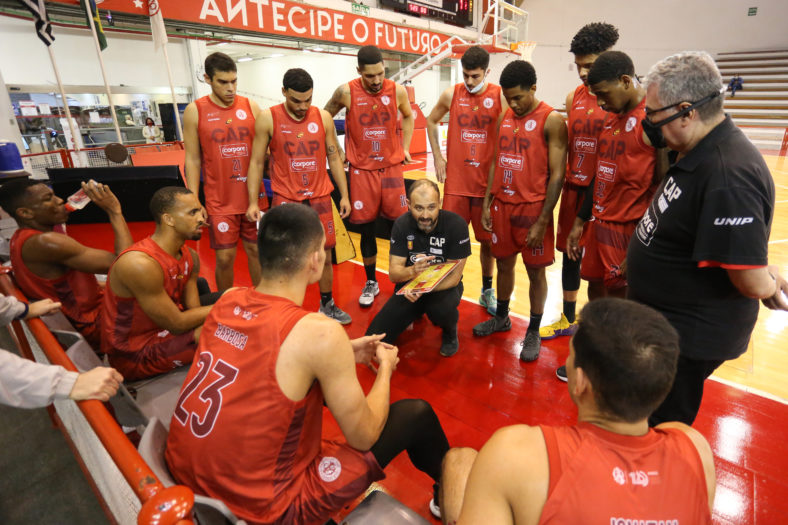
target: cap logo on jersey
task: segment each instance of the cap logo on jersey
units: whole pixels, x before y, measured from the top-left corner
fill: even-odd
[[[387,139],[387,130],[384,128],[365,128],[363,136],[365,140],[378,141]]]
[[[314,122],[310,122],[307,127],[307,130],[311,133],[313,134],[318,132],[318,127],[317,123]]]
[[[637,123],[637,121],[636,117],[632,116],[627,120],[627,122],[625,128],[626,132],[629,132],[633,130]]]
[[[534,130],[535,129],[537,124],[535,120],[531,119],[526,122],[525,126],[525,130],[530,132]]]
[[[486,128],[493,122],[493,118],[489,116],[483,115],[474,115],[460,114],[457,118],[457,122],[462,128],[469,127],[478,129],[482,128]]]
[[[298,172],[313,172],[317,170],[317,158],[298,158],[296,159],[291,159],[291,171]]]
[[[225,233],[229,230],[229,226],[227,222],[221,221],[223,222],[218,223],[217,228],[220,232]]]
[[[310,141],[293,142],[287,141],[283,143],[283,148],[288,156],[293,157],[298,155],[302,156],[313,155],[320,149],[320,143],[315,140],[308,140]]]
[[[499,157],[499,167],[507,169],[511,169],[521,171],[523,166],[523,157],[518,155],[500,154]]]
[[[615,467],[612,473],[613,479],[617,484],[622,485],[626,484],[626,476],[622,469],[618,468],[620,467]]]
[[[247,117],[247,113],[242,109],[238,109],[235,114],[237,118],[241,120],[245,120]]]
[[[356,200],[353,205],[356,210],[361,210],[363,207],[364,206],[362,201],[358,200]]]
[[[483,130],[462,130],[461,137],[461,142],[478,143],[486,143],[487,139],[487,132]]]
[[[380,99],[383,105],[387,105],[390,103],[390,99],[388,96],[384,95]]]
[[[483,100],[483,104],[485,108],[490,109],[493,107],[494,103],[493,99],[488,97]]]
[[[220,153],[223,158],[229,158],[246,157],[249,155],[248,148],[247,144],[231,144],[227,145],[220,146]]]
[[[387,124],[390,119],[390,116],[388,112],[377,114],[379,113],[361,113],[359,116],[359,123],[363,126],[379,126]],[[377,109],[377,106],[373,106],[373,109]]]
[[[616,165],[612,163],[601,161],[599,161],[598,166],[597,173],[597,177],[601,180],[608,182],[612,182],[615,180],[616,170]]]

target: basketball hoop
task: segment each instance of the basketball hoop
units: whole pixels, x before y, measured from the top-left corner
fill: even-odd
[[[522,60],[530,62],[532,61],[532,55],[534,50],[538,43],[534,41],[520,41],[515,43],[510,44],[510,48],[512,52],[519,53]]]

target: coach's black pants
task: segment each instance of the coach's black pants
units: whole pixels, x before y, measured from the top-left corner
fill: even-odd
[[[443,329],[446,335],[452,335],[456,334],[458,318],[458,308],[463,292],[463,286],[461,281],[457,286],[450,289],[423,294],[417,301],[412,303],[402,295],[393,295],[371,322],[366,332],[366,335],[386,333],[384,341],[388,343],[394,343],[401,333],[413,322],[426,313],[429,319],[436,325]]]
[[[664,422],[677,421],[692,425],[698,413],[702,400],[705,380],[725,361],[721,360],[700,360],[690,359],[680,355],[678,361],[677,371],[672,388],[663,402],[649,418],[649,426],[655,426]]]

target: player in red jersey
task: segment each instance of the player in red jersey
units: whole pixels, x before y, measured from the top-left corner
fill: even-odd
[[[55,229],[66,222],[70,213],[61,198],[57,197],[49,187],[40,182],[27,179],[6,182],[0,190],[0,206],[16,220],[20,228],[14,234],[10,242],[10,250],[15,279],[22,292],[30,299],[48,299],[62,303],[62,312],[97,353],[101,349],[100,308],[103,291],[94,274],[106,274],[116,256],[133,243],[119,202],[108,186],[92,181],[82,184],[82,188],[92,201],[107,213],[114,235],[114,253],[86,246]]]
[[[489,72],[489,53],[480,46],[472,46],[462,55],[461,62],[464,82],[446,89],[427,118],[427,129],[435,164],[436,175],[439,182],[445,183],[442,209],[456,213],[473,224],[475,237],[480,244],[480,260],[482,271],[482,288],[479,303],[486,308],[491,315],[495,314],[497,303],[492,285],[494,262],[490,247],[491,237],[481,224],[482,205],[486,189],[489,167],[493,159],[498,119],[507,106],[500,87],[486,81],[486,77]],[[449,115],[447,150],[448,162],[441,153],[437,125],[448,111]]]
[[[498,120],[498,133],[494,161],[490,167],[482,219],[485,228],[492,232],[492,254],[496,258],[498,273],[497,282],[499,294],[495,316],[473,327],[473,335],[486,336],[495,332],[510,330],[509,302],[514,286],[516,258],[519,252],[522,256],[530,282],[529,294],[531,311],[530,322],[522,344],[520,359],[533,362],[538,356],[541,343],[539,328],[547,295],[547,284],[545,270],[554,260],[553,210],[559,197],[566,167],[567,129],[563,118],[549,106],[535,98],[536,74],[532,64],[521,60],[510,62],[503,70],[500,80],[504,95],[510,108]]]
[[[581,265],[581,276],[588,281],[602,282],[602,295],[624,297],[626,292],[626,252],[632,233],[646,210],[656,187],[667,169],[666,149],[656,150],[640,124],[645,117],[646,90],[635,77],[634,64],[624,52],[608,51],[599,56],[589,72],[588,83],[600,106],[609,113],[598,136],[597,168],[593,192],[593,205],[580,212],[567,239],[567,252],[571,258],[578,259],[582,255],[579,240],[585,221],[589,219],[589,208],[592,217],[587,234],[586,252]]]
[[[376,271],[377,242],[375,232],[375,220],[380,216],[392,221],[407,211],[402,165],[411,162],[409,149],[414,127],[414,119],[405,88],[385,78],[385,70],[380,50],[374,46],[364,46],[358,52],[358,72],[361,77],[339,86],[324,109],[333,116],[346,107],[345,145],[350,174],[350,189],[352,208],[349,218],[350,222],[361,225],[360,246],[367,280],[358,301],[363,306],[370,306],[379,292]],[[397,135],[397,111],[402,115],[402,138]]]
[[[199,258],[195,251],[185,246],[185,240],[199,240],[204,222],[203,209],[196,195],[184,187],[165,187],[158,190],[151,198],[150,209],[157,228],[151,236],[136,243],[121,253],[110,268],[102,309],[102,348],[109,356],[110,363],[128,380],[135,380],[163,373],[191,362],[196,347],[195,330],[201,326],[211,306],[201,306],[197,288],[197,280],[199,273]]]
[[[326,255],[325,266],[319,284],[321,299],[320,312],[343,324],[350,324],[351,317],[335,304],[332,293],[333,275],[331,252],[336,244],[331,194],[333,187],[326,168],[327,160],[341,197],[339,208],[340,217],[345,218],[350,214],[347,182],[332,117],[328,112],[311,105],[313,90],[313,79],[304,69],[289,69],[284,75],[282,92],[285,97],[285,103],[262,111],[256,122],[255,138],[247,182],[249,203],[247,218],[255,221],[259,220],[258,196],[266,150],[270,149],[269,174],[274,195],[272,205],[277,205],[286,202],[298,202],[306,204],[318,211],[326,234]]]
[[[186,152],[185,168],[187,186],[198,195],[202,168],[206,209],[210,231],[210,243],[216,254],[215,276],[217,288],[221,291],[233,286],[233,268],[239,236],[246,252],[252,283],[257,283],[260,273],[256,249],[256,223],[247,219],[245,215],[248,203],[246,177],[254,138],[255,120],[260,110],[256,102],[236,94],[237,74],[235,63],[228,55],[216,52],[205,59],[205,82],[211,86],[212,92],[188,105],[184,113],[184,144]]]
[[[575,314],[578,289],[580,285],[580,260],[573,260],[566,254],[566,239],[584,200],[589,199],[596,168],[597,136],[601,130],[606,113],[599,107],[595,96],[589,91],[587,81],[589,71],[599,54],[612,48],[619,38],[617,29],[608,23],[589,23],[579,30],[571,41],[570,48],[582,84],[567,95],[566,104],[569,138],[568,165],[560,202],[556,238],[556,248],[563,253],[562,268],[563,309],[560,318],[555,322],[540,329],[540,336],[544,340],[573,334],[577,327]],[[589,283],[589,296],[600,296],[601,292],[592,290],[594,286],[600,287],[601,283]]]
[[[468,524],[487,523],[524,525],[582,523],[627,524],[631,523],[710,524],[715,490],[714,462],[710,446],[700,433],[681,422],[664,423],[650,430],[647,418],[666,396],[674,380],[679,348],[678,334],[663,316],[647,306],[616,298],[604,298],[588,303],[580,314],[579,327],[571,341],[567,364],[569,394],[578,410],[578,424],[562,427],[515,425],[498,430],[477,454],[471,449],[452,449],[444,461],[441,509],[446,523]]]
[[[204,324],[197,355],[186,379],[171,422],[165,459],[175,479],[202,494],[223,500],[238,517],[250,523],[283,524],[320,523],[364,493],[372,481],[384,478],[382,469],[405,449],[414,466],[437,481],[448,444],[438,419],[428,403],[414,398],[389,404],[391,377],[399,361],[397,348],[380,342],[385,333],[349,340],[344,329],[335,322],[302,307],[307,286],[323,276],[325,235],[317,213],[312,207],[286,203],[273,208],[260,219],[259,249],[263,275],[257,287],[229,291],[217,302]],[[356,374],[356,363],[369,364],[373,359],[379,364],[374,382],[365,396]],[[336,420],[345,439],[330,441],[321,437],[324,403]]]

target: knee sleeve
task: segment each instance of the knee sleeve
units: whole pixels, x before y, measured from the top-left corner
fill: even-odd
[[[569,258],[567,254],[563,254],[562,271],[562,286],[564,291],[578,291],[580,284],[580,272],[581,260],[573,260]]]
[[[362,257],[372,257],[377,255],[377,247],[375,231],[375,222],[372,222],[361,225],[360,246]]]

